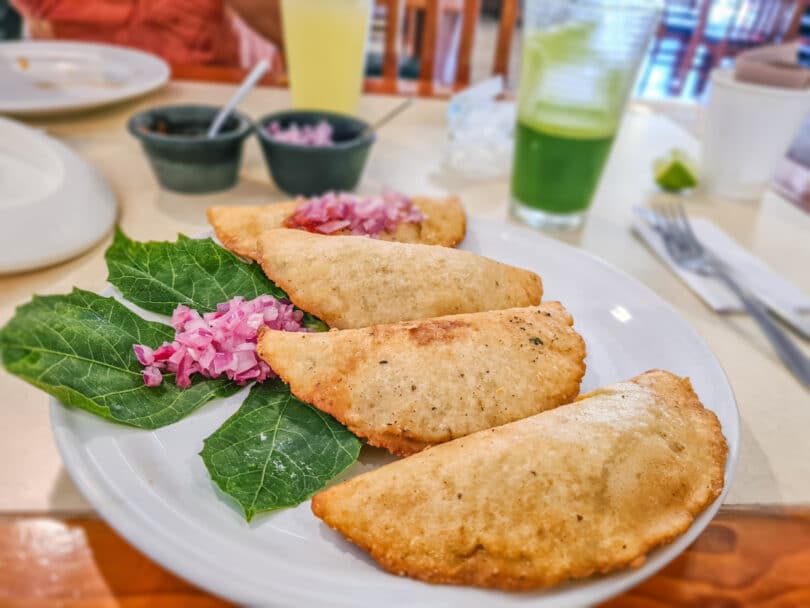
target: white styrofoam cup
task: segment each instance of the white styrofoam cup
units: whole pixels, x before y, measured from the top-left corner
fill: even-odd
[[[704,185],[710,194],[724,198],[746,200],[759,198],[810,110],[810,90],[781,88],[735,81],[733,69],[715,69],[711,75],[709,98],[705,116],[702,161]]]

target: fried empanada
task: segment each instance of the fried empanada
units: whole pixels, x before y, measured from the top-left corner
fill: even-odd
[[[284,222],[293,212],[298,203],[292,202],[280,203],[261,206],[221,206],[208,208],[207,217],[221,243],[228,249],[237,254],[254,260],[258,259],[257,242],[260,235],[268,230],[284,227]],[[426,216],[422,224],[400,223],[394,232],[381,232],[379,239],[399,242],[428,244],[455,247],[463,240],[466,228],[465,214],[459,199],[455,197],[440,198],[414,197],[412,203]],[[339,232],[335,235],[342,235],[346,232]]]
[[[507,589],[532,589],[640,564],[651,549],[669,542],[688,529],[695,517],[722,493],[727,446],[715,414],[704,408],[687,380],[662,371],[650,371],[628,382],[615,384],[584,395],[578,402],[443,444],[352,479],[317,494],[312,501],[313,513],[365,550],[386,570],[430,582],[460,584]]]
[[[449,315],[535,305],[539,303],[542,295],[541,277],[531,271],[514,267],[468,252],[445,247],[391,242],[359,236],[325,236],[298,230],[281,229],[264,232],[259,240],[260,263],[267,276],[286,292],[295,305],[321,319],[332,328],[345,329]]]
[[[585,369],[585,343],[572,326],[572,318],[558,302],[532,307],[459,315],[358,329],[307,334],[267,330],[260,336],[257,352],[289,386],[294,395],[338,419],[357,435],[368,439],[368,443],[405,456],[429,446],[520,419],[571,401],[577,395]]]

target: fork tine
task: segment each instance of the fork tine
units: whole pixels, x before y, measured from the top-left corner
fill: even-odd
[[[678,215],[685,230],[685,232],[693,247],[698,253],[703,253],[704,248],[694,232],[690,221],[686,212],[685,207],[682,203],[678,203],[677,206]]]
[[[689,242],[686,236],[686,234],[680,222],[677,207],[674,203],[667,203],[666,207],[668,217],[674,231],[676,232],[679,244],[685,249],[689,249]]]
[[[666,223],[667,229],[675,245],[681,251],[687,248],[688,243],[685,241],[683,232],[681,227],[677,221],[677,217],[671,204],[665,203],[661,205],[662,217]]]
[[[674,227],[677,230],[679,242],[683,249],[694,255],[699,254],[701,250],[697,244],[693,234],[691,231],[682,206],[680,203],[673,202],[668,205],[668,212]]]
[[[655,228],[663,231],[664,227],[662,223],[662,219],[657,211],[651,210],[650,216]]]
[[[656,230],[661,234],[666,249],[671,258],[676,261],[683,257],[683,247],[678,233],[672,223],[668,210],[665,205],[656,205],[654,212],[655,224]]]

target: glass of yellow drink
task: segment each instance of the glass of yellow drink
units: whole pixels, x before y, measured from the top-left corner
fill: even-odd
[[[511,212],[520,220],[535,227],[565,229],[580,226],[598,184],[638,68],[660,15],[660,0],[526,0],[521,73],[512,178]]]
[[[282,21],[287,64],[294,108],[324,110],[350,114],[356,113],[363,82],[366,48],[373,0],[282,0]]]

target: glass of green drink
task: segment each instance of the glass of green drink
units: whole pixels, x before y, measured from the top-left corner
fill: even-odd
[[[511,211],[519,220],[536,227],[558,229],[576,228],[581,224],[599,181],[640,63],[661,13],[660,0],[525,0],[522,61],[511,190]]]

